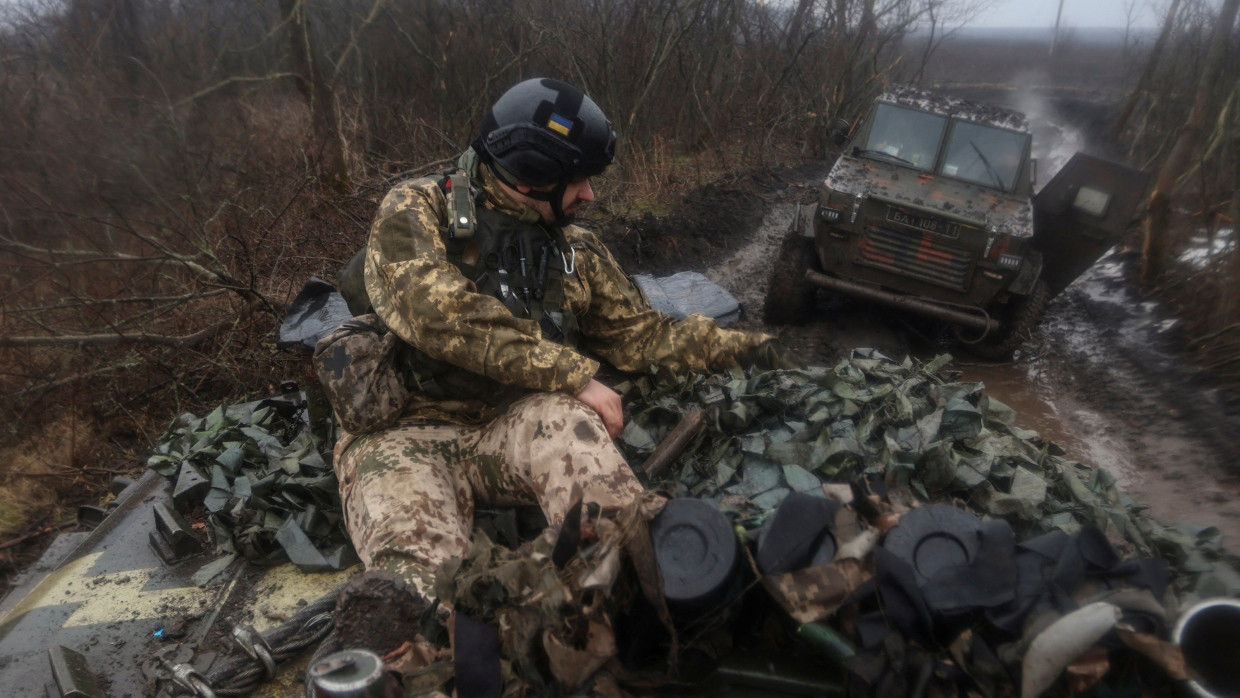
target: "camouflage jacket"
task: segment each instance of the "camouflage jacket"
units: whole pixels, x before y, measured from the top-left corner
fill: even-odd
[[[576,396],[600,368],[592,353],[623,371],[642,371],[654,364],[677,372],[714,370],[729,366],[768,336],[719,328],[712,319],[697,314],[679,322],[654,310],[595,235],[574,225],[549,233],[562,233],[575,253],[575,272],[563,278],[564,305],[578,319],[580,347],[564,346],[544,338],[537,321],[515,317],[498,298],[481,293],[449,259],[444,242],[448,201],[435,176],[401,182],[386,195],[372,224],[365,259],[365,288],[374,310],[395,334],[434,362],[436,390],[419,390],[417,385],[404,416],[462,423],[489,421],[498,405],[529,391],[558,391]],[[527,223],[538,223],[538,213],[508,196],[485,166],[479,166],[469,150],[460,163],[484,194],[484,206]],[[476,397],[483,386],[495,386],[490,400]]]

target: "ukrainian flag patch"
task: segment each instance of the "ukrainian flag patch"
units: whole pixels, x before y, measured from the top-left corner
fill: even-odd
[[[557,114],[552,113],[546,125],[547,128],[565,137],[569,136],[572,126],[572,122],[568,119]]]

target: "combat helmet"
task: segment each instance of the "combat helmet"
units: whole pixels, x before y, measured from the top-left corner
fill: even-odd
[[[518,83],[503,94],[487,113],[473,148],[486,161],[495,165],[496,174],[509,186],[526,185],[537,187],[556,185],[551,192],[533,191],[527,194],[530,198],[550,202],[557,222],[564,223],[565,217],[561,207],[564,191],[569,183],[599,174],[614,161],[616,134],[610,122],[596,103],[579,89],[560,81],[547,78],[535,78]]]

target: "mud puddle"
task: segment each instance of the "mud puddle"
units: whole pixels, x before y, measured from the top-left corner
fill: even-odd
[[[1153,518],[1166,523],[1178,522],[1219,528],[1230,548],[1240,545],[1240,508],[1233,504],[1240,492],[1240,483],[1216,466],[1209,450],[1174,425],[1175,419],[1169,414],[1164,422],[1154,414],[1149,425],[1133,425],[1128,419],[1090,406],[1071,386],[1072,376],[1051,375],[1058,370],[1053,361],[1041,361],[1027,365],[959,365],[963,380],[984,382],[988,393],[1016,410],[1020,427],[1037,431],[1042,438],[1061,447],[1068,458],[1106,470],[1115,477],[1121,490],[1135,501],[1144,504]]]

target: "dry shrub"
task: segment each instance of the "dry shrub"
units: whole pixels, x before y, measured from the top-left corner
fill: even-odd
[[[595,180],[595,190],[598,206],[604,213],[612,216],[663,215],[690,193],[730,171],[739,157],[734,143],[729,147],[723,143],[708,151],[688,153],[663,137],[655,137],[649,147],[629,143],[617,165]],[[750,161],[749,166],[755,166],[761,163]]]
[[[0,449],[0,542],[18,534],[27,526],[30,520],[38,518],[60,504],[61,493],[75,485],[90,483],[89,489],[94,492],[98,486],[91,476],[72,466],[82,448],[89,449],[98,439],[88,423],[76,413],[60,415],[35,433],[28,434],[13,444]]]
[[[599,201],[611,211],[622,212],[666,211],[672,203],[684,194],[679,185],[686,177],[677,172],[664,138],[655,138],[648,149],[632,144],[627,150],[627,154],[618,167],[599,178],[596,194]]]

